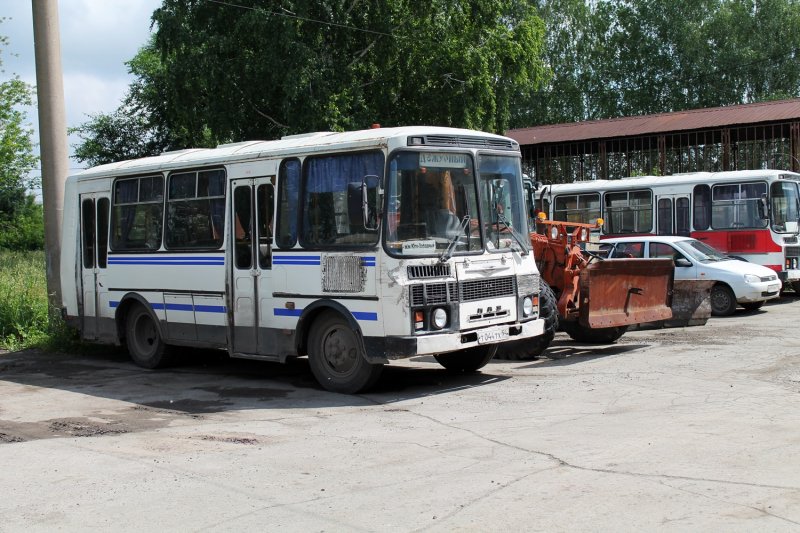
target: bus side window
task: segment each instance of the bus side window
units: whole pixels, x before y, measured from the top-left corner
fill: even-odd
[[[695,230],[701,231],[709,229],[711,216],[711,193],[710,186],[705,184],[694,186],[693,195],[693,205],[694,209],[693,224]]]
[[[275,241],[278,247],[284,249],[294,247],[297,241],[297,229],[301,164],[299,160],[291,159],[282,162],[280,168],[278,190],[278,210],[276,234]]]

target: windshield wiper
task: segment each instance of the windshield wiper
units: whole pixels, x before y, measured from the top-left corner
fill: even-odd
[[[443,263],[450,259],[454,249],[459,240],[464,234],[466,228],[471,218],[469,215],[465,215],[462,219],[459,226],[459,232],[453,236],[449,243],[447,247],[438,260]]]
[[[520,246],[524,255],[527,255],[530,251],[527,244],[524,241],[512,227],[502,213],[498,212],[496,213],[498,222],[502,223],[509,231],[514,239]]]

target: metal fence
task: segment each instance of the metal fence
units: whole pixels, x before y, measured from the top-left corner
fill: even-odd
[[[800,171],[800,122],[775,122],[775,123],[632,137],[599,139],[586,141],[522,146],[523,168],[529,175],[542,182],[557,183],[599,179],[617,179],[630,176],[653,175],[667,175],[686,172],[740,170],[766,168]]]

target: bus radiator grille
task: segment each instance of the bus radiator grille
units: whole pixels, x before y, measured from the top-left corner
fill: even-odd
[[[364,292],[366,279],[366,269],[363,264],[361,256],[352,256],[330,255],[323,257],[322,263],[322,284],[323,292],[350,293]]]
[[[492,279],[484,279],[465,281],[460,283],[460,298],[462,302],[466,302],[492,298],[511,296],[516,295],[516,279],[513,275],[507,277]]]

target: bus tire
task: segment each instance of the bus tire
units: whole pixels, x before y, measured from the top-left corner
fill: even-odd
[[[712,315],[717,316],[730,316],[735,312],[737,305],[736,299],[734,293],[728,286],[721,283],[717,283],[712,288],[710,296]]]
[[[309,337],[309,362],[311,370],[319,384],[328,391],[348,394],[352,394],[364,391],[374,384],[380,376],[384,365],[370,363],[366,360],[362,342],[358,335],[341,315],[333,311],[324,311],[313,323]]]
[[[150,311],[141,305],[135,305],[126,316],[126,344],[128,352],[135,364],[141,367],[149,369],[161,368],[168,365],[172,361],[167,345],[163,342],[158,325]]]
[[[602,328],[591,328],[583,326],[576,321],[562,322],[562,329],[575,341],[593,344],[609,344],[614,342],[620,338],[627,330],[627,326],[610,327]]]
[[[487,365],[495,355],[498,348],[497,344],[486,346],[478,346],[454,352],[443,354],[436,354],[434,357],[440,365],[449,371],[455,373],[472,373]]]
[[[555,295],[549,285],[542,279],[540,283],[540,318],[545,320],[543,335],[521,341],[513,341],[500,345],[495,356],[496,359],[517,360],[530,360],[538,358],[550,345],[558,328],[558,315]]]

